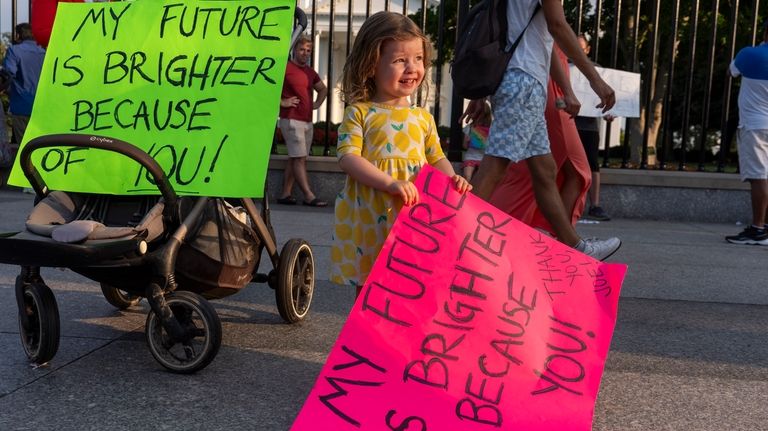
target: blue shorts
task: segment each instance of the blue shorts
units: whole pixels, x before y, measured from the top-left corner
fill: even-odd
[[[506,71],[500,86],[491,99],[493,110],[493,121],[490,128],[486,154],[507,159],[514,163],[535,156],[551,153],[548,137],[544,112],[546,104],[546,92],[542,85],[532,76],[518,69],[511,69]]]

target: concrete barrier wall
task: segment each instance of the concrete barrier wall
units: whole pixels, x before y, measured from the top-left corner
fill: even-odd
[[[740,181],[737,174],[728,174],[625,169],[602,169],[601,204],[612,217],[635,219],[722,223],[751,222],[751,211],[748,185]],[[345,175],[338,167],[335,158],[309,157],[308,164],[310,181],[316,194],[332,204],[336,195],[344,185]],[[280,195],[282,187],[282,174],[285,164],[286,156],[273,156],[270,164],[268,193],[272,201]],[[302,197],[301,191],[295,186],[293,194],[299,201]]]

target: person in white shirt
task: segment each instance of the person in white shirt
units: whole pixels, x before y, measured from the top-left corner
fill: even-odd
[[[763,25],[763,42],[757,46],[744,48],[739,51],[730,66],[731,75],[742,79],[738,100],[740,120],[737,138],[740,172],[742,181],[749,181],[751,190],[752,224],[737,235],[726,236],[726,241],[737,244],[768,245],[768,229],[766,225],[768,209],[768,20]]]
[[[585,76],[602,102],[597,106],[607,112],[615,103],[615,92],[600,76],[577,42],[576,36],[566,20],[560,0],[507,0],[508,40],[510,44],[522,33],[522,38],[509,63],[500,87],[491,98],[494,121],[491,126],[486,153],[472,182],[474,193],[487,201],[504,175],[509,163],[525,160],[531,174],[533,187],[538,207],[551,226],[558,240],[601,261],[613,254],[621,245],[619,238],[599,239],[581,239],[572,225],[561,199],[556,181],[556,166],[550,150],[545,120],[546,89],[554,41]],[[483,100],[472,100],[463,115],[473,119],[482,107]]]

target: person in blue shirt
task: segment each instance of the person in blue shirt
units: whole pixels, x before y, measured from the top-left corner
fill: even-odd
[[[751,190],[752,224],[738,234],[724,238],[730,243],[768,246],[768,229],[766,225],[768,212],[768,20],[763,25],[763,42],[757,46],[744,48],[739,51],[730,66],[730,71],[733,77],[740,76],[742,80],[738,98],[739,112],[739,125],[737,139],[740,172],[742,181],[749,181]]]
[[[17,148],[21,142],[32,112],[33,104],[41,72],[45,54],[45,50],[36,43],[30,26],[27,22],[16,25],[16,43],[8,48],[2,66],[4,70],[10,77],[11,81],[8,89],[9,103],[9,110],[13,135],[13,146]]]

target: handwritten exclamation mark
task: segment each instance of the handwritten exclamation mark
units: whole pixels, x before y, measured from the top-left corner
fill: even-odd
[[[209,174],[212,174],[216,166],[216,163],[220,154],[222,148],[228,138],[228,135],[225,135],[222,139],[219,145],[211,163],[209,169]],[[205,183],[209,183],[211,178],[211,175],[205,177],[204,181]]]

